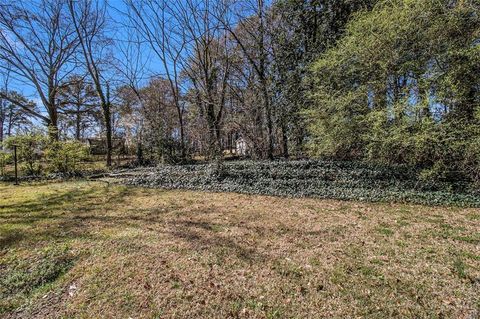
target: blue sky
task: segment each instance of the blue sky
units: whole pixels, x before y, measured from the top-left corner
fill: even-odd
[[[108,36],[113,38],[117,44],[111,48],[111,52],[120,63],[125,62],[120,49],[115,46],[121,46],[127,40],[128,36],[127,30],[123,25],[129,20],[121,13],[126,11],[126,6],[123,0],[112,0],[107,2],[107,7],[109,18],[109,25]],[[37,104],[42,114],[46,115],[46,112],[43,107],[40,99],[35,87],[27,82],[13,79],[10,76],[9,89],[19,92]],[[148,49],[144,47],[141,55],[144,63],[150,71],[149,74],[156,73],[162,73],[162,68],[160,63],[153,58]],[[116,82],[114,86],[118,85],[121,77],[110,72],[106,75]],[[82,74],[86,71],[80,68],[78,70],[74,70],[74,73]]]
[[[124,0],[99,0],[101,4],[106,5],[109,18],[109,25],[108,36],[115,40],[116,46],[112,47],[111,52],[114,56],[116,61],[119,61],[119,65],[126,62],[125,58],[122,54],[120,47],[125,47],[130,35],[128,27],[128,18],[125,14],[128,8]],[[144,45],[141,51],[141,61],[145,66],[146,70],[143,75],[143,85],[153,76],[163,75],[165,72],[163,65],[156,56],[152,53],[152,49],[148,46]],[[21,93],[30,99],[36,102],[43,114],[46,114],[35,88],[31,85],[17,81],[13,81],[10,85],[10,89]],[[121,84],[121,76],[114,74],[114,68],[109,67],[105,75],[111,82],[111,88]],[[81,74],[85,72],[80,66],[74,73]],[[272,2],[269,0],[264,2],[268,5]],[[39,0],[32,0],[32,4]],[[168,35],[173,37],[175,35]],[[246,11],[244,14],[248,14]]]

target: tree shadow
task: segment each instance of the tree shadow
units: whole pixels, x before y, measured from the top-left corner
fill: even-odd
[[[172,211],[187,207],[189,205],[155,206],[147,208],[129,209],[126,214],[116,215],[114,209],[121,209],[131,195],[135,195],[135,188],[104,188],[92,187],[84,190],[73,190],[62,193],[39,197],[28,201],[3,205],[0,206],[0,224],[6,223],[12,226],[8,231],[2,231],[2,226],[0,226],[0,250],[7,249],[26,241],[31,242],[52,239],[60,241],[75,238],[94,240],[104,239],[98,230],[102,228],[112,227],[131,227],[143,230],[147,228],[159,233],[163,233],[186,242],[194,250],[206,252],[224,251],[244,261],[252,263],[263,262],[271,258],[267,254],[259,252],[258,248],[241,239],[243,230],[237,238],[221,230],[236,227],[256,234],[261,237],[281,235],[274,226],[260,225],[252,225],[247,222],[226,222],[222,223],[195,219],[201,216],[207,216],[199,211],[188,211],[186,216],[194,218],[186,221],[181,217],[171,215]],[[300,233],[297,229],[285,227],[283,231],[286,235],[293,236],[306,235],[305,231]],[[307,234],[312,237],[318,234]]]
[[[12,232],[7,232],[6,235],[2,235],[0,238],[0,250],[1,250],[7,247],[15,245],[17,243],[25,238],[25,236],[23,232],[14,232],[10,231]]]
[[[75,237],[92,239],[96,237],[89,228],[83,222],[92,218],[91,212],[98,210],[106,205],[121,205],[126,199],[126,190],[101,189],[92,187],[84,190],[71,190],[60,194],[44,195],[31,200],[4,205],[0,205],[0,251],[20,244],[24,241],[33,242],[48,239],[62,240]]]
[[[54,194],[47,196],[39,196],[34,199],[26,201],[3,205],[0,205],[0,209],[2,212],[0,218],[7,218],[11,216],[10,213],[17,213],[19,217],[21,217],[20,213],[32,213],[40,211],[48,207],[48,210],[57,210],[63,206],[66,202],[83,201],[88,200],[93,198],[93,194],[95,193],[95,189],[91,188],[86,190],[76,191],[71,191],[60,194]]]
[[[221,249],[226,250],[237,257],[237,258],[251,263],[256,262],[262,262],[268,259],[268,256],[259,252],[255,247],[246,247],[235,240],[222,235],[217,229],[230,227],[227,224],[213,223],[202,221],[176,221],[174,224],[175,228],[169,233],[175,237],[179,238],[191,244],[194,249],[202,251]],[[199,230],[207,231],[205,236]]]

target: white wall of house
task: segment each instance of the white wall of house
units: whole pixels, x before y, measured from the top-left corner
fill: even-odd
[[[242,136],[236,140],[236,154],[240,156],[245,156],[247,152],[247,146],[245,141]]]

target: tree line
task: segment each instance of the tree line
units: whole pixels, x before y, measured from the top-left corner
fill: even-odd
[[[406,164],[424,167],[426,174],[443,174],[448,171],[479,172],[478,104],[479,100],[479,3],[474,0],[278,0],[274,1],[256,0],[125,0],[120,4],[89,0],[38,0],[27,6],[13,1],[2,0],[0,7],[0,55],[3,85],[0,91],[0,137],[42,122],[47,127],[53,140],[72,138],[80,140],[90,136],[103,136],[107,150],[107,164],[111,164],[113,138],[122,137],[128,140],[139,162],[182,162],[196,155],[218,161],[237,138],[242,137],[252,158],[265,159],[312,156],[361,160],[392,164]],[[36,103],[9,88],[9,83],[24,83],[35,90]]]
[[[338,158],[359,159],[387,164],[406,164],[421,168],[426,178],[455,179],[466,175],[479,181],[480,175],[480,108],[480,16],[480,5],[479,1],[396,0],[378,2],[372,10],[356,15],[347,25],[345,33],[339,41],[313,63],[310,77],[313,81],[312,98],[313,103],[307,111],[311,136],[308,146],[314,155]]]

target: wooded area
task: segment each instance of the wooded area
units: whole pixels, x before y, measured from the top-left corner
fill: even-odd
[[[357,160],[386,164],[406,164],[421,169],[425,178],[444,179],[454,174],[478,181],[480,177],[480,94],[480,22],[478,1],[424,0],[304,0],[238,0],[224,1],[210,0],[154,1],[126,0],[122,2],[47,0],[24,3],[2,0],[0,7],[0,51],[2,88],[0,92],[0,142],[17,138],[22,135],[47,135],[52,143],[77,140],[76,148],[81,148],[88,138],[104,140],[107,166],[112,165],[113,139],[123,139],[136,164],[185,163],[196,157],[218,161],[235,149],[235,142],[241,138],[246,156],[256,159],[321,157],[326,159]]]

